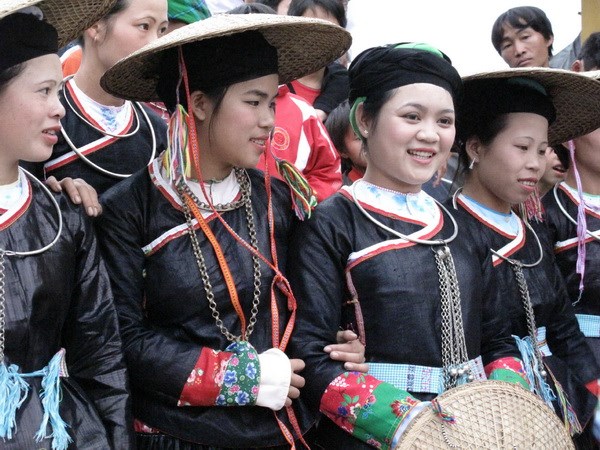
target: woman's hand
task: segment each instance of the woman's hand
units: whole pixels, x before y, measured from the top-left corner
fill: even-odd
[[[337,344],[332,344],[325,347],[324,351],[330,354],[331,359],[345,362],[344,367],[346,370],[367,373],[369,368],[365,361],[365,346],[358,340],[358,336],[353,332],[349,330],[345,330],[337,332]]]
[[[305,379],[296,373],[301,371],[305,368],[305,364],[303,360],[299,359],[290,359],[291,366],[292,370],[291,381],[288,394],[288,397],[285,402],[285,406],[291,406],[293,400],[298,398],[300,394],[300,390],[305,384]]]
[[[61,192],[64,190],[74,204],[81,204],[84,208],[88,216],[93,217],[99,216],[102,212],[102,208],[98,200],[98,196],[96,190],[90,185],[82,179],[78,178],[74,179],[67,177],[59,181],[53,176],[51,176],[45,181],[49,188],[55,192]]]

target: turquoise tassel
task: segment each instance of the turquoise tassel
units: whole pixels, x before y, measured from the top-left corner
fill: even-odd
[[[532,392],[538,395],[550,408],[554,409],[552,402],[556,397],[550,386],[546,382],[540,371],[541,363],[537,359],[531,339],[529,336],[523,338],[513,335],[521,355],[526,375]]]
[[[60,416],[59,406],[61,398],[60,377],[61,373],[62,361],[64,357],[64,350],[60,350],[52,359],[48,365],[44,370],[45,374],[42,380],[42,389],[40,396],[44,410],[44,415],[39,429],[35,436],[36,441],[39,442],[47,438],[52,438],[52,450],[66,450],[69,444],[72,440],[66,430],[68,426]],[[46,435],[46,429],[49,421],[53,432],[50,435]]]
[[[7,367],[3,361],[0,365],[0,438],[5,439],[12,439],[13,428],[16,432],[16,413],[27,397],[29,385],[18,373],[19,367],[13,364]]]

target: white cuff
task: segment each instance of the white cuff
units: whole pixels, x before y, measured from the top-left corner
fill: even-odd
[[[292,374],[290,361],[286,354],[277,348],[272,348],[258,355],[260,366],[260,374],[261,378],[259,386],[259,391],[257,396],[256,405],[269,408],[276,411],[282,409],[288,396]]]

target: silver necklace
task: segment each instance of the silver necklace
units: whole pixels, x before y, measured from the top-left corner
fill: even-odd
[[[363,180],[359,180],[352,184],[351,190],[353,201],[365,217],[366,217],[372,222],[381,228],[405,240],[415,243],[426,245],[445,245],[455,239],[458,233],[458,226],[454,218],[446,208],[440,203],[437,200],[433,199],[436,203],[447,215],[451,219],[454,229],[453,233],[448,239],[432,240],[425,240],[412,237],[408,235],[405,235],[387,226],[376,219],[367,212],[362,206],[358,200],[356,194],[356,186]],[[384,188],[382,189],[385,191],[389,191]],[[379,185],[375,187],[379,189]]]
[[[437,205],[450,217],[454,227],[454,232],[448,239],[436,240],[424,240],[405,235],[383,224],[368,213],[360,204],[357,198],[355,189],[360,180],[352,185],[352,199],[359,209],[371,222],[394,235],[411,242],[418,244],[431,246],[437,267],[441,300],[442,322],[441,326],[442,356],[442,362],[444,370],[444,390],[457,386],[461,380],[474,381],[474,376],[468,363],[468,357],[462,315],[460,290],[452,254],[447,244],[456,238],[458,231],[458,226],[454,218],[445,207],[436,201]]]
[[[537,344],[537,339],[536,334],[537,328],[534,314],[528,287],[522,268],[532,268],[540,264],[543,258],[543,249],[539,237],[529,223],[519,218],[534,236],[539,249],[539,257],[534,263],[525,263],[512,258],[506,257],[495,250],[490,248],[491,252],[508,263],[513,271],[516,279],[523,307],[525,312],[529,337],[532,340],[536,361],[540,374],[545,378],[547,373],[544,367],[541,353]],[[458,189],[453,196],[453,205],[457,209],[456,199],[461,189]]]
[[[557,204],[565,217],[573,224],[577,227],[578,225],[577,221],[568,213],[558,197],[558,184],[556,184],[553,189],[553,194]],[[597,241],[600,241],[600,235],[593,232],[586,228],[585,233]],[[581,198],[580,201],[584,201]]]
[[[235,335],[226,328],[220,316],[216,303],[206,264],[193,224],[193,215],[185,200],[187,194],[199,207],[201,203],[185,182],[181,181],[177,186],[177,190],[182,203],[193,251],[212,315],[219,330],[230,342],[236,342],[242,340],[247,341],[252,333],[257,320],[258,309],[260,302],[261,273],[260,268],[260,260],[256,255],[252,254],[254,286],[251,313],[245,335]],[[235,169],[237,178],[242,192],[243,205],[245,209],[248,231],[250,238],[250,245],[258,252],[258,242],[250,198],[251,186],[249,177],[246,171],[242,169]],[[234,209],[230,208],[225,211]]]
[[[76,108],[72,105],[66,93],[66,86],[69,81],[73,78],[73,74],[63,80],[62,90],[62,94],[65,101],[74,114],[81,120],[89,126],[97,131],[102,134],[113,137],[120,138],[130,137],[134,135],[139,131],[141,123],[139,116],[132,103],[128,101],[131,106],[135,116],[136,120],[136,126],[135,130],[129,133],[125,134],[114,134],[100,128],[96,126],[84,116],[78,112]]]
[[[5,337],[6,303],[5,292],[5,257],[10,256],[15,256],[22,257],[38,255],[46,251],[56,244],[61,235],[63,224],[62,215],[57,201],[47,187],[39,180],[24,169],[20,168],[26,175],[37,183],[48,196],[56,209],[58,220],[58,229],[55,238],[48,244],[39,249],[26,251],[17,251],[4,249],[0,249],[0,363],[4,361]]]
[[[136,104],[142,113],[150,131],[152,142],[152,150],[148,165],[155,158],[157,146],[155,130],[147,113],[139,102],[132,102],[132,107],[137,121],[136,129],[131,133],[119,135],[110,133],[97,127],[78,112],[74,106],[70,102],[66,93],[66,82],[72,78],[72,76],[65,79],[62,88],[63,97],[69,107],[74,113],[79,118],[85,123],[102,134],[106,136],[117,138],[125,138],[135,135],[139,130],[141,125],[141,121],[135,107]],[[122,174],[110,171],[99,166],[90,160],[72,141],[63,127],[61,127],[61,133],[71,150],[77,154],[82,161],[91,167],[103,174],[114,178],[128,178],[132,174]]]
[[[207,203],[202,201],[194,195],[190,189],[188,189],[192,198],[199,207],[201,209],[207,211],[213,211],[213,207],[218,212],[224,212],[236,209],[247,203],[250,197],[249,179],[247,181],[247,174],[243,169],[235,168],[234,170],[238,183],[241,187],[243,183],[247,183],[248,189],[241,189],[241,196],[238,200],[226,203],[213,204],[212,206]],[[216,179],[211,181],[217,181]]]

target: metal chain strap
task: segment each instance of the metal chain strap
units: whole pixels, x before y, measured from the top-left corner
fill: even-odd
[[[525,279],[522,268],[522,264],[517,261],[509,261],[510,266],[513,270],[519,289],[524,309],[526,313],[527,327],[537,361],[538,368],[543,378],[546,378],[546,371],[544,367],[541,352],[537,343],[536,331],[537,329],[534,313],[526,280]]]
[[[218,212],[225,212],[237,209],[248,202],[250,198],[251,189],[250,186],[250,181],[247,174],[243,169],[235,168],[234,170],[237,181],[240,185],[242,194],[239,200],[223,204],[218,204],[211,206],[197,198],[192,192],[188,190],[192,198],[201,209],[208,211],[213,211],[213,207]],[[247,189],[243,189],[243,187],[247,187]]]
[[[474,377],[468,364],[468,355],[464,331],[460,298],[460,292],[454,262],[450,250],[447,246],[433,248],[438,272],[441,298],[442,330],[442,361],[444,368],[444,388],[449,389],[456,386],[460,378],[467,377],[468,381],[472,381]]]
[[[259,258],[253,254],[252,256],[253,264],[254,286],[252,307],[251,310],[251,315],[247,327],[246,332],[247,338],[252,332],[257,320],[258,308],[260,301],[261,274]],[[248,195],[248,199],[244,204],[247,220],[247,225],[251,246],[258,251],[258,241],[256,233],[256,229],[253,217],[252,205]]]
[[[5,336],[5,326],[6,310],[5,287],[5,271],[4,260],[5,254],[4,250],[0,249],[0,363],[4,362]]]
[[[193,226],[193,219],[191,211],[184,199],[184,194],[189,195],[191,199],[202,208],[202,204],[192,192],[187,184],[181,183],[176,187],[183,205],[183,209],[194,254],[212,315],[219,330],[229,341],[234,342],[242,340],[247,340],[252,333],[257,320],[258,308],[260,301],[261,274],[259,257],[252,254],[254,285],[251,313],[245,335],[234,336],[224,325],[217,307],[205,260]],[[235,203],[241,205],[243,200],[251,246],[258,251],[258,243],[250,196],[251,185],[247,173],[241,169],[236,169],[236,174],[242,194],[241,199]],[[227,211],[235,208],[230,208],[230,203],[223,206],[231,209],[224,209]],[[206,204],[207,209],[211,208]]]

